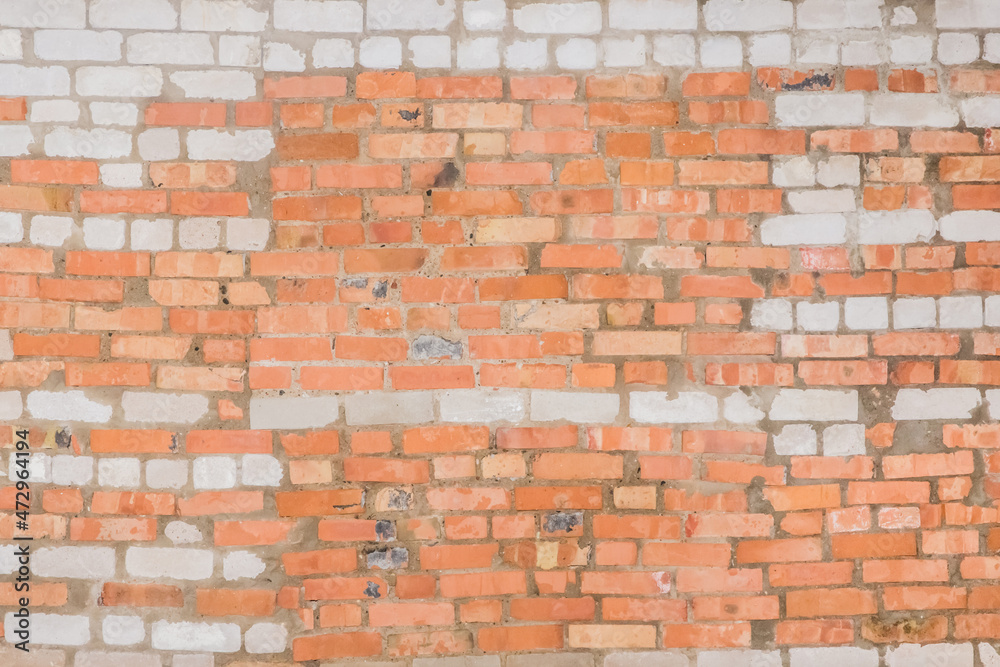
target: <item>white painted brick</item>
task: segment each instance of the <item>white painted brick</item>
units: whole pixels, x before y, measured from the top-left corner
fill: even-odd
[[[518,423],[523,420],[527,413],[526,405],[527,397],[524,391],[483,388],[481,389],[450,390],[441,392],[437,398],[442,421],[464,423],[485,423],[499,421]]]
[[[90,423],[105,423],[110,419],[112,412],[112,407],[89,399],[82,390],[49,391],[35,390],[27,395],[27,409],[33,418],[41,420],[65,422],[76,421]]]
[[[117,97],[133,98],[157,97],[161,94],[163,82],[162,70],[158,67],[149,66],[119,67],[90,66],[79,68],[76,72],[76,94],[86,97]]]
[[[210,65],[215,62],[214,51],[210,38],[207,34],[195,33],[166,33],[149,32],[130,35],[126,45],[126,57],[129,63],[142,64]]]
[[[507,68],[515,70],[536,70],[543,69],[548,63],[548,52],[547,41],[543,38],[538,39],[516,40],[505,47],[504,54],[504,63]]]
[[[882,26],[881,11],[883,0],[805,0],[797,5],[796,25],[801,29],[833,30],[847,28],[878,28]]]
[[[846,66],[868,66],[877,65],[885,62],[886,58],[884,45],[880,41],[874,40],[852,40],[847,42],[842,46],[841,57],[841,63]]]
[[[890,39],[889,45],[891,61],[896,64],[921,64],[928,63],[933,58],[933,41],[931,37],[924,35],[901,35]]]
[[[884,93],[873,97],[870,118],[870,124],[880,126],[943,127],[953,127],[959,123],[959,113],[938,94]]]
[[[275,0],[273,7],[273,20],[275,29],[308,32],[339,33],[360,33],[363,28],[363,9],[360,3],[352,1],[330,0]]]
[[[56,247],[62,246],[72,233],[74,222],[72,218],[67,217],[47,216],[40,215],[32,218],[31,223],[29,237],[32,244]]]
[[[788,93],[777,95],[775,99],[775,114],[779,125],[791,127],[832,126],[839,127],[864,125],[865,120],[865,99],[862,93]]]
[[[175,394],[151,392],[124,391],[122,397],[122,405],[125,421],[140,423],[172,423],[191,424],[196,422],[208,412],[208,398],[198,394]]]
[[[141,464],[137,458],[125,457],[121,458],[103,458],[98,460],[98,482],[103,487],[126,488],[136,488],[140,486]]]
[[[287,644],[288,632],[286,628],[280,624],[263,622],[252,625],[245,633],[245,644],[247,652],[253,654],[271,654],[284,652]]]
[[[632,652],[610,653],[604,658],[603,667],[637,667],[641,665],[645,667],[691,667],[691,661],[687,656],[677,651],[648,651],[644,652]],[[423,665],[417,666],[415,658],[413,667],[433,667],[428,661]],[[492,667],[489,665],[470,665],[469,667]],[[533,667],[527,664],[519,667]],[[466,667],[462,665],[456,665],[453,667]],[[598,658],[598,665],[601,664]],[[495,667],[499,667],[498,663]]]
[[[377,36],[363,39],[360,44],[358,61],[362,66],[374,69],[396,69],[400,67],[402,62],[402,46],[398,38]]]
[[[701,38],[699,42],[699,55],[701,66],[708,68],[727,68],[740,67],[743,62],[742,44],[738,37],[723,35],[719,36],[706,36]]]
[[[984,322],[986,326],[993,327],[1000,326],[1000,296],[987,296],[984,301],[985,305],[984,314]]]
[[[125,132],[100,128],[88,130],[65,127],[57,127],[45,135],[44,142],[45,154],[51,157],[62,157],[106,159],[124,157],[132,153],[132,136]]]
[[[23,57],[23,43],[20,31],[15,29],[4,29],[0,31],[0,61],[7,60],[21,60]]]
[[[574,70],[589,70],[597,67],[598,57],[598,46],[593,40],[584,38],[571,38],[556,48],[556,62],[561,69]],[[693,37],[692,39],[692,56],[693,54]]]
[[[861,181],[860,170],[860,157],[856,155],[835,155],[819,162],[816,171],[816,180],[825,187],[850,186],[859,186]]]
[[[12,360],[14,357],[13,352],[11,335],[9,330],[3,329],[0,332],[0,360]]]
[[[237,130],[232,132],[221,130],[193,130],[188,132],[187,139],[188,158],[195,160],[221,160],[256,161],[267,157],[274,146],[274,140],[270,130]]]
[[[125,221],[119,218],[103,217],[86,217],[82,224],[84,243],[87,248],[98,250],[117,250],[123,248],[125,243]]]
[[[620,398],[617,394],[590,392],[575,392],[536,390],[531,392],[531,420],[544,422],[564,420],[577,423],[609,423],[616,421],[620,408]]]
[[[367,28],[374,31],[394,30],[438,31],[448,29],[456,18],[456,0],[410,0],[406,2],[398,2],[398,0],[368,0],[365,4],[367,15]]]
[[[259,32],[265,29],[268,18],[268,11],[259,11],[248,5],[252,4],[239,0],[182,0],[180,22],[181,30],[217,32]]]
[[[314,45],[312,53],[314,67],[345,68],[353,67],[355,63],[354,46],[350,40],[338,38],[318,39]]]
[[[0,212],[0,243],[17,243],[24,239],[24,231],[22,217],[21,213],[11,212]]]
[[[783,331],[792,329],[792,306],[790,301],[783,299],[766,299],[753,302],[751,314],[751,323],[753,327],[771,331]]]
[[[229,70],[216,70],[214,71],[193,71],[175,72],[169,75],[170,81],[181,88],[187,98],[200,99],[206,98],[228,100],[244,100],[256,96],[257,83],[253,74],[245,71]]]
[[[781,431],[773,435],[773,446],[776,454],[780,456],[791,456],[814,455],[818,452],[817,435],[813,427],[807,424],[790,424],[782,427]]]
[[[153,622],[151,640],[153,649],[165,651],[206,651],[216,653],[234,653],[241,649],[241,635],[240,626],[232,623],[171,622],[162,620]]]
[[[936,326],[937,316],[937,308],[935,300],[929,296],[921,298],[906,298],[896,299],[893,304],[893,329],[900,330],[923,328],[932,328]]]
[[[0,64],[0,96],[30,96],[34,97],[49,96],[67,97],[70,92],[70,80],[68,71],[63,67],[54,66],[42,67],[28,67],[17,64]]]
[[[212,249],[218,247],[221,227],[218,220],[213,218],[190,218],[181,220],[178,226],[178,237],[179,245],[184,249]]]
[[[984,667],[1000,667],[1000,654],[990,645],[986,643],[978,643],[978,651],[980,659]]]
[[[783,187],[806,187],[814,185],[816,181],[816,168],[806,156],[781,160],[772,161],[773,181],[776,186]],[[860,183],[860,173],[857,171],[857,177]],[[857,164],[859,164],[858,158],[854,156]]]
[[[145,628],[142,618],[138,616],[110,615],[104,618],[102,622],[102,636],[105,643],[109,645],[120,646],[129,646],[137,644],[145,640]]]
[[[137,124],[138,120],[138,107],[134,104],[130,103],[112,102],[91,102],[89,106],[92,120],[95,125],[108,125],[133,126]]]
[[[125,664],[129,667],[163,667],[160,655],[148,652],[128,651],[114,651],[82,650],[75,653],[73,667],[118,667]],[[172,667],[182,667],[175,656]],[[191,667],[213,667],[204,665]]]
[[[469,70],[488,69],[497,69],[500,65],[499,39],[492,37],[462,40],[457,45],[457,64],[459,69]]]
[[[51,479],[53,484],[65,486],[83,486],[89,483],[93,479],[94,459],[89,456],[55,455],[51,457]]]
[[[697,657],[697,667],[782,667],[781,651],[737,650],[726,650],[724,651],[699,651]]]
[[[773,217],[763,221],[760,226],[762,244],[775,246],[796,245],[839,245],[846,242],[846,218],[841,214],[800,214]]]
[[[979,58],[980,48],[977,35],[969,33],[949,33],[938,34],[937,51],[937,58],[940,63],[947,65],[971,63]]]
[[[177,27],[177,12],[170,0],[92,0],[90,7],[90,22],[93,27],[106,28],[161,30],[171,30]]]
[[[36,30],[32,35],[35,53],[41,60],[74,61],[100,61],[111,62],[119,60],[122,55],[122,36],[119,32],[111,31],[69,30]]]
[[[147,547],[128,547],[125,556],[125,564],[128,574],[135,577],[176,579],[183,580],[201,580],[212,577],[214,554],[212,550],[175,548]]]
[[[792,55],[791,40],[788,34],[780,33],[755,35],[751,37],[748,53],[748,60],[752,66],[773,66],[788,65],[791,61]]]
[[[957,211],[944,216],[939,220],[940,234],[943,239],[950,241],[965,242],[988,241],[1000,241],[1000,212],[994,211]]]
[[[718,400],[715,396],[702,392],[678,392],[673,399],[668,392],[629,392],[629,415],[634,420],[645,423],[711,423],[717,420],[719,411]]]
[[[19,391],[4,391],[0,393],[0,419],[7,420],[14,420],[20,418],[23,411],[23,403],[21,395]]]
[[[898,245],[912,243],[927,243],[937,232],[937,222],[930,211],[912,209],[881,212],[860,212],[858,220],[858,243],[864,245]]]
[[[471,31],[500,31],[507,25],[507,8],[505,0],[466,0],[462,6],[462,14],[465,27]]]
[[[856,207],[854,190],[848,189],[815,190],[795,191],[788,193],[788,205],[796,213],[826,213],[853,212]]]
[[[835,424],[825,428],[823,432],[823,456],[849,456],[862,455],[866,454],[865,439],[865,424]]]
[[[29,119],[33,123],[58,122],[66,122],[70,123],[75,122],[79,119],[80,113],[79,103],[71,100],[38,100],[31,104]]]
[[[886,667],[972,667],[974,660],[973,646],[970,642],[961,644],[930,644],[926,645],[912,644],[902,644],[888,649],[886,655]]]
[[[238,482],[238,468],[237,463],[233,458],[222,456],[203,456],[195,459],[193,463],[192,481],[195,488],[200,489],[218,489],[233,488]]]
[[[241,481],[244,486],[280,486],[284,473],[281,463],[275,457],[265,454],[247,454],[241,458]]]
[[[723,400],[723,417],[730,422],[740,424],[755,424],[764,418],[765,414],[760,408],[760,400],[756,394],[745,394],[741,391],[735,391]]]
[[[228,248],[232,250],[248,251],[257,251],[264,250],[268,242],[270,231],[270,223],[268,219],[262,218],[229,218],[226,222],[226,243]]]
[[[708,0],[704,5],[702,10],[707,29],[713,32],[735,31],[742,32],[758,32],[788,29],[792,28],[793,20],[793,3],[783,0]]]
[[[603,63],[607,67],[644,67],[647,60],[647,44],[645,36],[635,36],[629,39],[607,38],[602,39],[602,48],[604,55]]]
[[[903,6],[893,8],[893,15],[889,23],[893,26],[914,25],[919,21],[913,9]]]
[[[941,329],[972,329],[981,328],[983,324],[983,311],[982,296],[954,296],[952,297],[942,297],[938,300],[939,312],[939,324]]]
[[[223,578],[228,581],[232,581],[247,578],[254,578],[263,573],[266,569],[266,564],[259,556],[247,551],[235,551],[225,555],[223,559]]]
[[[130,232],[130,246],[132,250],[167,250],[173,246],[173,222],[169,219],[140,219],[132,222]]]
[[[569,2],[563,3],[553,2],[551,3],[534,3],[513,9],[513,22],[515,27],[526,33],[545,34],[599,34],[602,27],[602,10],[599,2]],[[612,0],[609,11],[614,15],[615,9],[615,0]],[[647,29],[655,26],[647,24],[643,27]]]
[[[982,396],[977,388],[933,388],[925,390],[913,388],[902,388],[898,390],[892,410],[892,419],[899,420],[969,419],[972,411],[982,404]]]
[[[259,67],[262,63],[262,49],[259,37],[250,35],[219,35],[219,65],[227,67]]]
[[[446,69],[452,67],[451,58],[452,46],[450,37],[443,35],[419,35],[410,38],[406,46],[411,52],[410,62],[417,68],[435,68]]]
[[[983,96],[962,100],[960,104],[962,116],[968,126],[973,127],[993,127],[1000,126],[1000,96]]]
[[[653,60],[660,65],[676,67],[693,67],[696,62],[696,45],[694,36],[681,34],[682,35],[658,35],[654,37],[653,50]]]
[[[51,458],[47,454],[33,453],[27,465],[28,475],[27,481],[34,483],[51,483]],[[17,474],[18,468],[15,462],[16,456],[15,452],[10,452],[8,456],[8,478],[12,483],[19,479]]]
[[[840,45],[835,37],[828,38],[818,37],[808,33],[798,36],[796,43],[796,61],[800,64],[837,64],[839,60]]]
[[[293,430],[311,428],[319,428],[335,422],[339,417],[339,404],[336,396],[303,397],[266,397],[258,396],[251,399],[249,409],[251,429],[282,429]]]
[[[31,644],[70,646],[83,646],[91,641],[90,620],[87,616],[81,616],[41,613],[37,612],[31,613],[30,622]],[[4,621],[5,637],[15,637],[14,633],[18,627],[18,619],[14,616],[14,612],[7,612]]]
[[[188,475],[188,462],[184,460],[155,459],[147,461],[145,468],[145,482],[148,487],[154,489],[179,489],[187,483]]]
[[[984,36],[983,47],[983,59],[992,63],[1000,63],[1000,33],[992,33]]]
[[[858,392],[854,390],[847,391],[812,389],[803,390],[783,388],[779,390],[772,403],[769,413],[770,419],[780,421],[858,421]]]
[[[840,311],[839,303],[833,301],[820,303],[799,302],[796,306],[796,316],[797,326],[801,329],[808,332],[821,331],[834,331],[839,327]]]
[[[87,547],[69,546],[67,547],[49,547],[33,550],[30,566],[32,574],[41,577],[80,579],[109,580],[115,578],[116,562],[116,553],[113,547]]]
[[[850,297],[844,301],[844,323],[850,330],[883,330],[888,329],[888,309],[887,300],[883,297]]]
[[[936,18],[936,24],[939,29],[952,28],[970,28],[975,29],[1000,28],[1000,0],[938,0],[935,4]]]
[[[609,24],[611,28],[649,31],[654,30],[676,31],[697,29],[698,23],[698,0],[610,0],[608,6]]]
[[[202,541],[203,537],[201,532],[196,526],[180,521],[172,521],[164,528],[164,534],[174,545],[183,544],[194,544]]]
[[[304,52],[289,44],[276,42],[269,42],[264,45],[264,51],[263,64],[265,71],[296,72],[302,72],[306,69],[305,61],[306,57]]]
[[[151,128],[139,134],[137,140],[140,157],[146,161],[160,161],[177,159],[180,154],[180,139],[178,131],[172,128]]]
[[[81,29],[86,27],[86,0],[61,0],[55,3],[44,0],[3,0],[3,10],[0,14],[0,26],[6,26],[24,28],[35,28],[39,27]]]

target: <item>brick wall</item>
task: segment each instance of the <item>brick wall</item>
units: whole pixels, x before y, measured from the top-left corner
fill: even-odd
[[[1000,362],[1000,141],[1000,0],[618,0],[551,3],[493,0],[1,0],[0,11],[0,439],[7,482],[0,489],[0,609],[5,617],[0,663],[20,667],[270,667],[299,663],[419,667],[997,667],[1000,663]],[[16,650],[18,440],[29,429],[32,653]]]

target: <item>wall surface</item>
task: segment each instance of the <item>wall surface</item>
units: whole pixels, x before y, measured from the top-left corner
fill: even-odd
[[[1000,72],[1000,0],[617,0],[552,3],[482,0],[1,0],[0,25],[0,463],[0,601],[5,618],[0,664],[16,667],[203,667],[358,664],[394,667],[1000,667]],[[18,651],[18,547],[30,543],[30,654]],[[17,517],[16,482],[30,486],[30,512]]]

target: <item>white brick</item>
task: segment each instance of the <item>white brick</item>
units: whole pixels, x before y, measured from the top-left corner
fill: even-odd
[[[713,32],[731,31],[746,32],[758,32],[787,29],[792,28],[793,18],[793,3],[783,0],[707,0],[702,9],[706,27]]]
[[[196,526],[180,521],[172,521],[164,528],[164,534],[174,545],[183,544],[192,544],[202,541],[203,537],[200,530]]]
[[[888,307],[886,299],[882,297],[852,297],[846,299],[844,303],[844,323],[850,330],[888,330]]]
[[[775,96],[775,114],[779,125],[789,127],[831,126],[835,127],[856,126],[865,124],[865,102],[864,95],[859,93],[788,93]]]
[[[102,622],[102,637],[106,644],[118,646],[128,646],[137,644],[145,640],[145,628],[142,618],[138,616],[110,615],[104,618]]]
[[[547,41],[543,38],[538,39],[516,40],[506,46],[504,53],[504,63],[507,68],[517,70],[537,70],[542,69],[547,65],[548,57]]]
[[[760,226],[762,244],[774,246],[799,245],[839,245],[846,242],[846,218],[841,214],[800,214],[773,217],[763,221]]]
[[[796,18],[799,29],[814,29],[827,31],[846,28],[880,28],[882,24],[881,13],[882,0],[804,0],[798,5]]]
[[[38,100],[31,105],[30,114],[30,122],[34,123],[55,122],[68,122],[70,123],[78,121],[80,114],[80,108],[77,102],[70,100]]]
[[[147,392],[125,391],[122,396],[122,405],[125,421],[140,423],[172,423],[191,424],[196,422],[208,412],[208,398],[198,394],[176,394]]]
[[[199,580],[211,578],[213,570],[214,552],[206,549],[194,549],[151,547],[130,547],[126,550],[125,559],[126,572],[133,577],[178,579],[179,580]]]
[[[771,331],[784,331],[792,329],[792,304],[786,299],[765,299],[753,302],[751,314],[751,325],[756,328]]]
[[[281,463],[275,457],[265,454],[247,454],[241,458],[241,481],[244,486],[280,486],[284,473]]]
[[[270,42],[264,45],[264,51],[263,66],[266,71],[293,72],[301,72],[305,70],[305,53],[286,43]]]
[[[773,446],[776,454],[780,456],[791,456],[814,455],[818,452],[817,435],[813,427],[807,424],[790,424],[782,427],[781,431],[773,435]]]
[[[192,481],[195,489],[218,489],[233,488],[238,482],[238,467],[236,461],[230,457],[220,456],[203,456],[195,459],[193,463]]]
[[[131,241],[130,246],[132,250],[167,250],[173,246],[173,222],[169,219],[142,219],[131,222]]]
[[[860,170],[860,157],[856,155],[835,155],[819,162],[816,171],[816,180],[825,187],[852,186],[859,186],[861,181]]]
[[[701,392],[678,392],[674,398],[667,392],[634,392],[629,392],[629,415],[634,420],[645,423],[709,423],[717,421],[719,412],[718,399],[713,395]]]
[[[169,75],[170,81],[181,88],[187,98],[200,99],[207,98],[227,100],[243,100],[256,96],[257,83],[252,73],[244,71],[230,70],[216,70],[214,71],[195,71],[175,72]]]
[[[953,127],[959,123],[959,113],[945,102],[944,98],[936,94],[892,93],[884,93],[873,97],[869,123],[879,126],[942,127]]]
[[[911,644],[903,644],[888,649],[886,655],[886,667],[972,667],[974,659],[973,647],[971,643],[962,644],[931,644],[927,645]]]
[[[262,32],[266,27],[268,16],[267,11],[259,11],[238,0],[182,0],[180,24],[182,30],[217,32]]]
[[[891,38],[889,44],[891,61],[896,64],[925,64],[933,58],[933,41],[931,37],[922,35],[902,35]]]
[[[737,650],[725,650],[723,651],[699,651],[697,657],[697,667],[782,667],[781,651]]]
[[[153,30],[171,30],[177,27],[177,12],[169,0],[93,0],[90,6],[90,22],[92,26],[102,28],[144,29]]]
[[[178,241],[181,248],[186,249],[213,249],[219,245],[220,229],[221,229],[219,221],[213,218],[189,218],[181,220],[178,226]]]
[[[24,231],[21,213],[9,212],[0,212],[0,243],[18,243],[23,240]]]
[[[47,454],[37,453],[33,453],[28,462],[27,466],[28,476],[27,481],[34,483],[51,483],[51,458]],[[8,456],[8,479],[12,482],[16,482],[19,478],[17,473],[20,468],[16,463],[16,453],[10,452]]]
[[[269,238],[270,230],[270,221],[265,218],[229,218],[226,222],[226,243],[229,250],[252,251],[260,251],[265,249]]]
[[[152,648],[164,651],[206,651],[216,653],[234,653],[241,649],[241,633],[239,625],[231,623],[215,623],[171,622],[162,620],[152,623]]]
[[[188,473],[188,462],[184,460],[155,459],[147,461],[145,469],[145,482],[148,487],[154,489],[180,489],[187,483]]]
[[[970,63],[978,59],[980,54],[980,47],[977,35],[969,33],[942,33],[938,35],[937,52],[938,61],[942,64],[949,65]]]
[[[57,127],[46,135],[44,141],[45,155],[52,157],[62,157],[106,159],[124,157],[132,153],[132,136],[125,132],[100,128],[88,130],[65,127]]]
[[[39,215],[32,218],[29,237],[32,244],[56,247],[62,246],[72,233],[74,224],[73,219],[68,217],[46,216]]]
[[[189,158],[195,160],[222,160],[255,161],[268,157],[275,144],[271,130],[261,130],[238,130],[234,131],[204,130],[191,130],[187,136],[187,150]]]
[[[760,408],[760,398],[754,394],[745,394],[741,391],[735,391],[723,400],[723,416],[729,422],[741,424],[754,424],[764,418],[765,414]]]
[[[0,26],[5,26],[25,28],[39,28],[37,27],[80,29],[86,27],[86,0],[61,0],[55,3],[44,0],[3,0],[3,10],[0,14]]]
[[[538,34],[599,34],[602,27],[602,10],[599,2],[589,2],[559,3],[553,2],[528,4],[513,10],[513,22],[515,27],[524,32]],[[615,10],[615,0],[613,0],[609,11],[613,14]],[[643,27],[647,29],[655,26],[647,24]]]
[[[461,40],[457,45],[457,64],[459,69],[469,70],[488,69],[497,69],[500,65],[499,41],[496,37]]]
[[[271,654],[284,652],[287,644],[288,632],[286,628],[280,624],[263,622],[252,625],[245,633],[245,644],[247,652],[253,654]]]
[[[737,36],[707,36],[701,38],[699,44],[699,55],[701,66],[708,68],[729,68],[741,66],[743,61],[742,43]]]
[[[937,223],[932,213],[927,210],[906,210],[879,212],[862,211],[859,215],[858,243],[864,245],[897,245],[913,243],[927,243],[937,233]]]
[[[126,57],[129,63],[142,64],[210,65],[214,63],[214,49],[208,34],[192,33],[168,33],[146,32],[129,36],[126,47]]]
[[[544,422],[564,420],[577,423],[610,423],[616,421],[620,408],[620,395],[608,393],[536,390],[531,392],[531,420]]]
[[[75,61],[99,61],[112,62],[121,59],[123,38],[119,32],[111,31],[69,30],[38,30],[33,33],[34,52],[41,60]]]
[[[839,61],[840,45],[835,37],[826,38],[814,36],[815,34],[806,33],[799,36],[796,42],[796,59],[799,64],[831,64],[836,65]]]
[[[262,63],[262,50],[259,37],[250,35],[219,35],[219,65],[227,67],[259,67]]]
[[[993,127],[1000,126],[1000,96],[981,96],[963,100],[960,102],[962,116],[968,126],[973,127]]]
[[[232,581],[245,578],[254,578],[263,573],[266,569],[266,564],[259,556],[247,551],[235,551],[225,555],[223,559],[223,578],[228,581]]]
[[[893,15],[889,23],[893,26],[914,25],[919,21],[913,9],[903,6],[893,8]]]
[[[92,120],[95,125],[106,125],[133,126],[137,124],[138,120],[138,107],[134,104],[130,103],[112,102],[91,102],[89,106]]]
[[[462,7],[462,14],[465,27],[471,31],[496,31],[501,30],[507,25],[507,8],[505,0],[464,0]]]
[[[982,398],[978,389],[972,388],[933,388],[925,390],[910,388],[902,388],[898,390],[892,410],[892,418],[896,420],[912,420],[969,419],[972,412],[982,404]]]
[[[27,401],[27,409],[33,418],[41,420],[65,422],[77,421],[89,423],[105,423],[110,419],[112,412],[112,407],[89,399],[82,390],[49,391],[35,390],[28,394]]]
[[[74,657],[73,667],[118,667],[123,664],[132,667],[163,667],[160,655],[148,652],[128,651],[114,651],[86,650],[77,652]],[[172,667],[184,667],[178,663],[177,656],[173,661]],[[213,667],[202,665],[193,665],[190,667]]]
[[[944,240],[962,242],[991,241],[1000,241],[1000,212],[994,211],[957,211],[942,217],[939,221],[941,236]]]
[[[114,548],[108,547],[59,547],[43,548],[33,551],[30,566],[33,574],[39,577],[78,579],[109,580],[115,577],[116,552]]]
[[[791,62],[792,55],[791,40],[789,35],[782,33],[755,35],[751,38],[748,54],[748,60],[752,66],[775,66],[786,65]]]
[[[604,67],[644,67],[647,60],[647,45],[645,36],[635,36],[629,39],[607,38],[602,39],[602,48],[604,55]]]
[[[406,46],[411,52],[410,60],[415,67],[422,68],[435,68],[446,69],[451,67],[451,57],[452,47],[450,37],[442,35],[419,35],[410,38]]]
[[[979,643],[978,648],[979,657],[984,667],[1000,667],[1000,654],[990,645],[986,643]]]
[[[367,28],[374,31],[389,30],[436,31],[448,29],[454,21],[456,13],[456,0],[409,0],[403,3],[396,0],[368,0],[365,4],[367,15]]]
[[[806,156],[779,161],[775,159],[772,163],[773,175],[773,181],[776,186],[783,187],[806,187],[814,185],[816,181],[816,168]],[[860,182],[860,173],[856,169],[858,182]],[[851,156],[855,158],[855,163],[859,164],[857,156]]]
[[[451,390],[441,392],[437,398],[442,422],[481,423],[500,421],[517,423],[523,420],[527,413],[526,403],[527,399],[526,393],[521,391],[484,388],[481,389]]]
[[[858,392],[854,390],[847,391],[812,389],[805,390],[793,389],[780,389],[772,402],[769,415],[772,420],[783,421],[858,421]]]
[[[0,60],[21,60],[23,57],[23,45],[20,31],[15,29],[0,30]]]
[[[827,213],[850,212],[854,211],[856,207],[854,190],[849,189],[812,190],[788,192],[788,201],[790,208],[797,213]]]
[[[654,37],[653,50],[653,59],[657,64],[674,67],[693,67],[696,62],[696,45],[694,36],[681,34],[682,35],[658,35]]]
[[[274,27],[279,30],[332,33],[360,33],[363,28],[363,12],[361,3],[352,1],[330,0],[275,0],[273,8]]]
[[[659,651],[637,652],[609,653],[604,659],[602,667],[691,667],[690,659],[678,651]],[[414,667],[418,667],[416,661],[414,659]],[[420,667],[432,667],[429,665],[421,665]],[[465,667],[460,664],[454,667]],[[476,665],[467,667],[481,667]],[[489,667],[487,664],[482,667]],[[552,667],[562,667],[554,665]]]
[[[251,429],[277,429],[294,430],[312,428],[321,428],[337,421],[339,417],[339,405],[337,396],[295,397],[268,397],[258,396],[251,399],[249,408]]]
[[[87,248],[99,250],[117,250],[123,248],[125,243],[125,221],[119,218],[101,217],[86,217],[82,224],[84,243]]]
[[[985,298],[985,306],[984,321],[986,326],[993,327],[1000,326],[1000,296],[990,296]]]
[[[136,98],[157,97],[162,93],[163,75],[160,68],[151,66],[115,67],[90,66],[79,68],[76,72],[76,91],[78,95],[86,97],[113,97]]]
[[[83,486],[90,483],[93,477],[94,461],[91,456],[53,455],[51,459],[51,479],[53,484],[65,486]]]
[[[865,441],[865,424],[835,424],[825,428],[823,432],[823,456],[847,456],[862,455],[866,454]]]
[[[608,7],[610,28],[640,30],[645,31],[656,30],[675,31],[696,29],[698,25],[698,0],[610,0]]]
[[[938,300],[939,312],[939,325],[941,329],[975,329],[983,327],[983,309],[982,298],[978,296],[955,296],[953,297],[942,297]]]
[[[556,60],[559,68],[570,70],[588,70],[596,67],[598,60],[598,50],[597,45],[593,40],[584,38],[571,38],[556,48]]]
[[[970,28],[975,29],[1000,28],[1000,0],[939,0],[935,3],[936,19],[937,28]]]
[[[87,616],[80,616],[40,613],[36,611],[30,616],[30,635],[32,644],[71,646],[83,646],[91,641],[90,620]],[[13,638],[18,627],[18,621],[13,612],[8,612],[5,616],[4,622],[5,636]]]
[[[14,359],[11,336],[9,330],[4,329],[0,331],[0,360],[10,360]]]
[[[900,330],[923,328],[932,328],[936,326],[937,316],[937,308],[935,300],[929,296],[922,298],[903,298],[895,300],[893,304],[893,329]]]
[[[330,39],[318,39],[314,45],[312,53],[314,67],[324,68],[349,68],[355,65],[354,47],[350,40],[337,38]]]
[[[992,33],[984,36],[983,47],[983,59],[992,63],[1000,63],[1000,33]]]
[[[98,460],[98,481],[101,486],[120,488],[136,488],[140,485],[141,465],[139,459],[127,457],[123,458],[103,458]]]
[[[52,66],[46,67],[26,67],[19,64],[0,64],[0,96],[52,96],[67,97],[70,92],[70,80],[68,71],[63,67]]]
[[[23,404],[20,392],[16,391],[2,391],[0,394],[0,419],[7,421],[18,419],[21,415],[23,411]]]
[[[360,45],[358,61],[362,66],[374,69],[396,69],[400,67],[402,62],[402,45],[396,37],[381,37],[377,36],[363,39]]]

